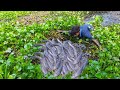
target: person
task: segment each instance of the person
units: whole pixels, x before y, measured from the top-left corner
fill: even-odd
[[[90,31],[95,29],[93,27],[93,26],[89,24],[85,24],[81,26],[77,26],[77,25],[72,27],[72,30],[69,31],[69,34],[72,36],[76,36],[82,39],[83,38],[87,38],[91,41],[95,43],[99,48],[100,46],[99,42],[95,39],[92,37],[94,36],[92,36]]]

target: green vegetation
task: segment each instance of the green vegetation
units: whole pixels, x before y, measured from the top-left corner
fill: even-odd
[[[31,12],[21,11],[13,11],[7,12],[9,11],[3,12],[4,11],[0,12],[0,19],[2,23],[0,23],[0,78],[3,79],[42,79],[46,78],[51,79],[54,77],[50,74],[44,76],[42,72],[41,73],[40,65],[31,63],[31,60],[26,56],[32,56],[35,51],[37,51],[37,48],[33,47],[34,44],[40,42],[40,40],[47,39],[46,35],[52,30],[68,30],[74,25],[81,25],[85,22],[83,22],[84,17],[88,12],[82,12],[84,11],[78,12],[51,12],[50,15],[44,17],[45,22],[39,24],[37,23],[36,22],[30,25],[22,25],[21,23],[17,23],[16,20],[20,17],[31,14]],[[119,70],[120,62],[120,29],[120,25],[118,24],[113,25],[106,27],[102,27],[101,24],[102,18],[98,16],[93,19],[95,20],[90,22],[95,28],[94,32],[93,30],[92,32],[95,38],[97,38],[100,42],[102,46],[103,50],[102,51],[98,50],[94,51],[93,54],[95,53],[99,56],[99,60],[95,61],[90,59],[89,63],[79,78],[86,79],[96,78],[101,79],[108,78],[112,78],[117,79],[115,78],[120,78],[120,68]],[[65,78],[69,79],[70,78],[70,74],[65,77]],[[61,78],[61,76],[60,76],[56,78]]]

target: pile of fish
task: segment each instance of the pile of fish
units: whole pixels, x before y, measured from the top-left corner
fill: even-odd
[[[59,75],[65,76],[66,75],[69,73],[72,73],[72,77],[70,78],[76,78],[80,75],[87,64],[88,63],[88,59],[89,55],[88,53],[84,53],[83,51],[86,47],[82,44],[72,43],[72,42],[68,40],[64,41],[63,42],[58,39],[51,39],[53,40],[48,40],[43,44],[37,44],[34,46],[41,46],[42,48],[38,49],[40,50],[33,55],[35,56],[32,56],[32,59],[35,59],[40,60],[41,68],[43,73],[46,74],[49,72],[53,72],[54,76],[55,77]]]

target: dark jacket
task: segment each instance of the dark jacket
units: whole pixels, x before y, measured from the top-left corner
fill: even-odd
[[[84,24],[83,26],[80,26],[80,38],[85,38],[92,39],[93,38],[90,32],[93,28],[92,26],[88,24]]]

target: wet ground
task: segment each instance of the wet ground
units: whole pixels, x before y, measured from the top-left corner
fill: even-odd
[[[120,22],[120,11],[96,11],[92,12],[86,17],[84,21],[87,22],[91,21],[92,20],[94,19],[92,17],[96,15],[99,15],[103,17],[103,22],[101,24],[104,26],[106,26],[114,24],[119,24]]]

